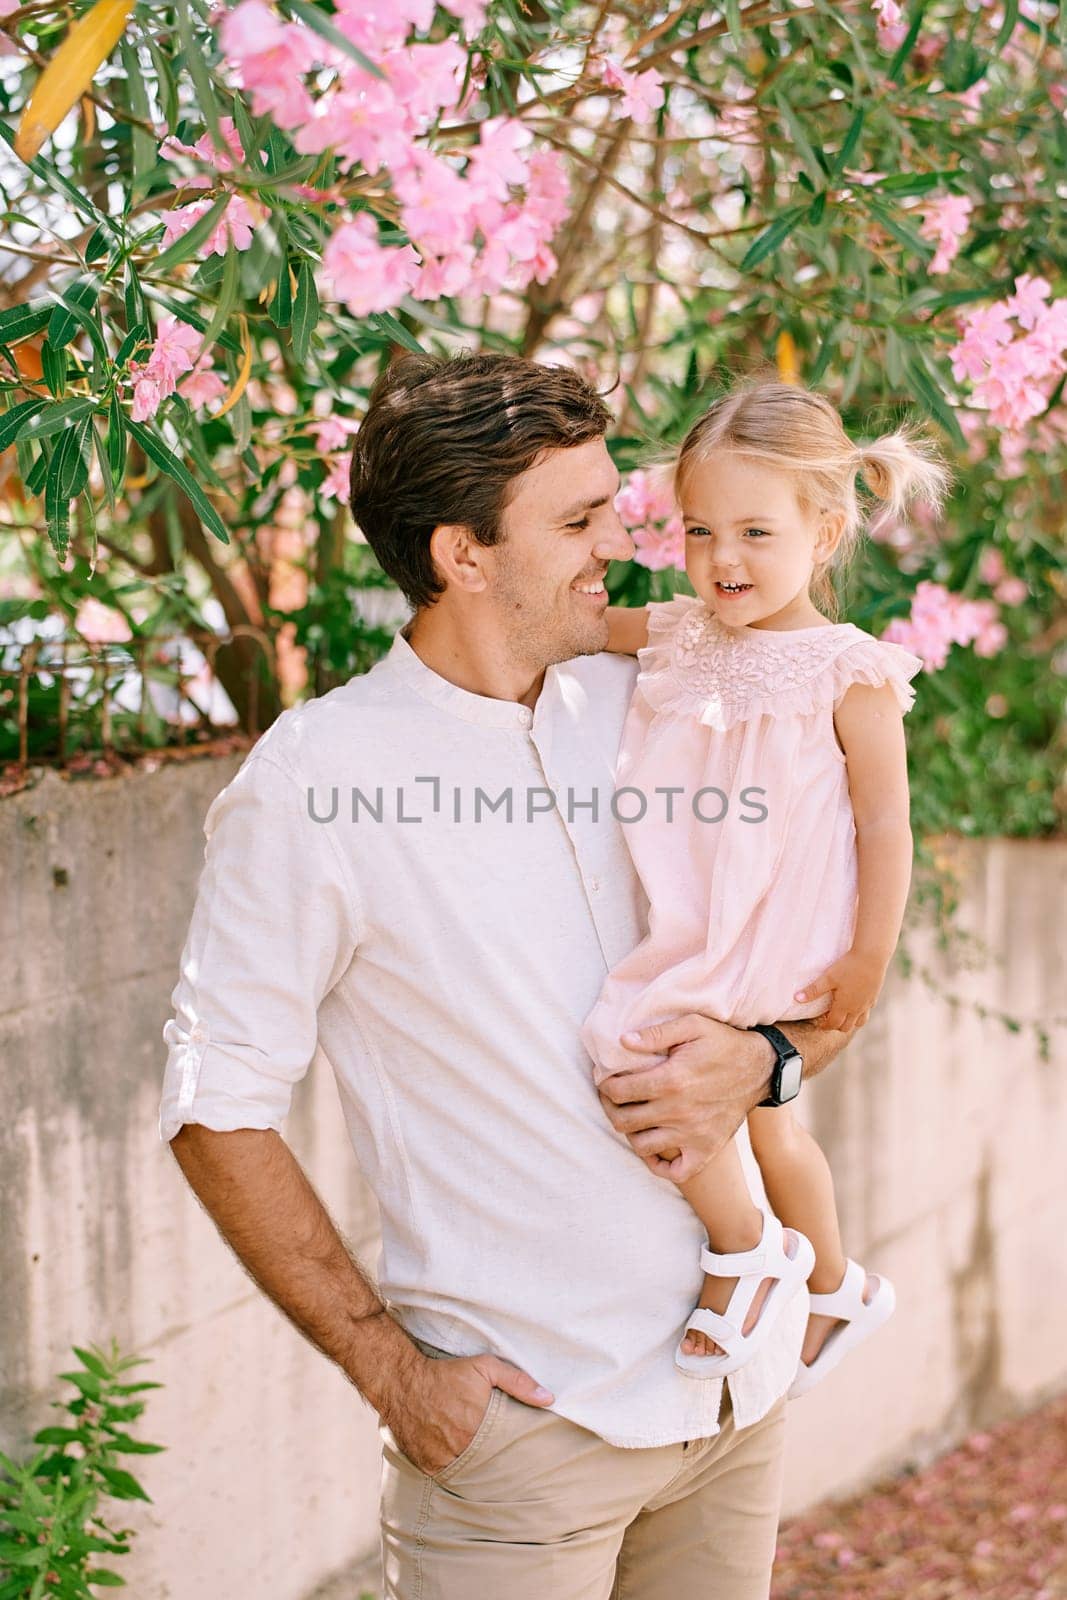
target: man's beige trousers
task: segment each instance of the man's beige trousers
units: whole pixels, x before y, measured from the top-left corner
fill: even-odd
[[[761,1422],[739,1432],[734,1429],[726,1390],[720,1433],[711,1439],[653,1448],[621,1449],[553,1413],[531,1409],[495,1389],[484,1419],[466,1451],[432,1478],[413,1467],[384,1428],[382,1528],[386,1596],[391,1600],[767,1600],[775,1547],[781,1489],[785,1402],[781,1400]]]

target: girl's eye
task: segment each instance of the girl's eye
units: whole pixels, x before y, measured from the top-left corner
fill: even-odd
[[[567,531],[581,531],[589,527],[589,519],[587,517],[579,521],[566,525]]]
[[[769,536],[766,530],[754,527],[751,527],[745,530],[747,534],[752,534],[760,538]]]
[[[692,525],[687,528],[686,532],[688,536],[700,537],[708,535],[709,530],[705,527],[701,525]]]

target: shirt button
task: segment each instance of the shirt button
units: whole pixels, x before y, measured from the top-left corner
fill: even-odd
[[[600,885],[600,880],[596,877],[591,877],[588,881],[590,891],[595,893],[599,891]]]
[[[206,1041],[208,1036],[206,1027],[199,1023],[194,1025],[190,1032],[190,1041],[198,1044]]]
[[[520,711],[520,722],[523,727],[527,727],[531,726],[533,718],[531,713],[528,709],[524,708]]]

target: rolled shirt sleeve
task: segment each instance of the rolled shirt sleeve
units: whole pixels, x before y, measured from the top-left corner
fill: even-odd
[[[316,1051],[318,1006],[350,966],[358,940],[358,910],[346,864],[329,827],[309,816],[305,789],[290,768],[256,748],[233,780],[214,800],[205,818],[205,862],[163,1038],[168,1047],[159,1125],[161,1139],[168,1142],[187,1121],[218,1130],[281,1128],[296,1084],[305,1074]]]

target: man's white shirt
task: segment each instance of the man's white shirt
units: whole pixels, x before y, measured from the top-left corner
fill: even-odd
[[[535,709],[466,692],[430,671],[399,633],[388,655],[365,675],[278,718],[206,816],[206,858],[164,1037],[169,1047],[159,1128],[167,1141],[188,1121],[219,1130],[282,1128],[294,1089],[320,1046],[334,1070],[355,1155],[380,1204],[383,1246],[377,1276],[389,1306],[410,1334],[458,1356],[490,1351],[518,1365],[555,1394],[554,1410],[618,1446],[654,1446],[716,1433],[723,1384],[680,1374],[673,1353],[701,1288],[702,1227],[675,1187],[649,1171],[607,1121],[578,1032],[610,968],[644,936],[647,908],[613,803],[613,765],[636,671],[633,659],[604,654],[549,667]],[[808,1309],[803,1293],[784,1311],[762,1351],[728,1381],[738,1426],[759,1420],[791,1384]],[[745,1153],[755,1198],[764,1203],[757,1172]]]

